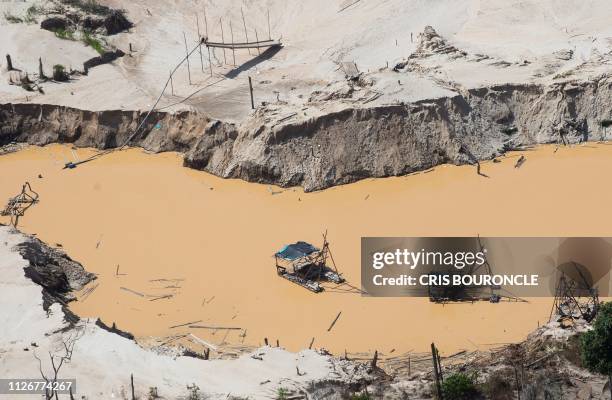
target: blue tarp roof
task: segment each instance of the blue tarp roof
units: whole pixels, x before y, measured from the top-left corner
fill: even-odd
[[[307,242],[300,241],[293,244],[287,245],[275,254],[278,257],[290,261],[292,261],[308,255],[315,252],[320,250]]]

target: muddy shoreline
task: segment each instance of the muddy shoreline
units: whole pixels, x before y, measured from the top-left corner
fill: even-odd
[[[456,165],[471,164],[531,145],[556,143],[567,144],[610,139],[603,125],[611,120],[612,82],[608,75],[595,80],[558,83],[546,86],[533,84],[498,85],[462,91],[459,95],[403,104],[350,108],[309,118],[303,117],[287,122],[266,112],[264,105],[239,125],[211,119],[202,113],[185,111],[173,113],[153,112],[131,144],[153,152],[177,151],[184,154],[184,165],[225,178],[239,178],[250,182],[269,183],[284,187],[301,186],[308,192],[373,177],[399,176],[447,163]],[[16,142],[43,145],[54,143],[70,143],[78,147],[115,148],[125,141],[144,118],[146,112],[120,110],[90,111],[55,105],[22,103],[0,105],[0,145]]]

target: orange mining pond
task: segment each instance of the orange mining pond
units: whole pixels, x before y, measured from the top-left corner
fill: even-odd
[[[285,244],[302,239],[318,245],[326,229],[336,263],[350,283],[360,286],[360,237],[365,236],[437,236],[460,235],[508,236],[610,236],[612,191],[609,179],[612,168],[612,146],[591,144],[566,148],[546,146],[505,156],[501,163],[483,162],[482,169],[490,178],[479,177],[472,166],[440,166],[431,172],[386,179],[372,179],[313,193],[219,178],[182,167],[181,155],[172,153],[152,155],[135,148],[113,153],[72,170],[62,170],[64,163],[91,154],[92,150],[62,146],[32,147],[0,157],[0,200],[16,195],[24,181],[30,181],[41,199],[20,221],[20,229],[52,245],[59,243],[70,256],[98,275],[98,288],[87,297],[71,304],[71,309],[82,317],[99,317],[139,336],[162,336],[190,331],[187,327],[169,329],[175,325],[201,320],[200,325],[238,327],[242,330],[220,331],[191,329],[198,336],[214,344],[229,343],[261,344],[265,336],[291,350],[306,348],[314,336],[316,346],[336,352],[425,350],[433,340],[444,353],[521,340],[549,316],[552,299],[530,299],[530,303],[489,303],[438,305],[417,298],[371,298],[336,290],[315,294],[276,276],[272,254]],[[515,160],[523,153],[528,159],[521,168],[514,168]],[[330,333],[326,330],[340,310],[342,314]]]

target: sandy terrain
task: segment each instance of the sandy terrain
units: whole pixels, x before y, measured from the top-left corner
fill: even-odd
[[[147,109],[159,93],[170,71],[185,54],[184,33],[191,49],[198,41],[196,16],[200,24],[200,34],[220,42],[222,19],[226,41],[230,41],[230,22],[236,42],[258,38],[282,38],[284,48],[270,57],[258,57],[255,50],[236,52],[236,67],[231,51],[212,53],[213,77],[209,71],[208,57],[205,49],[202,64],[197,51],[191,59],[192,84],[188,84],[186,64],[179,69],[174,80],[175,96],[167,91],[159,106],[165,107],[192,97],[173,108],[195,108],[217,118],[230,121],[243,121],[250,113],[247,76],[254,77],[256,102],[273,102],[290,111],[308,107],[311,115],[357,104],[386,104],[441,96],[468,88],[500,83],[548,82],[569,77],[583,79],[609,72],[612,29],[609,23],[612,6],[608,0],[570,1],[447,0],[434,2],[395,0],[362,0],[346,8],[352,1],[338,0],[202,1],[102,0],[103,4],[125,9],[136,25],[131,31],[108,37],[111,44],[126,51],[131,42],[135,51],[111,65],[94,69],[89,76],[79,78],[69,84],[44,84],[46,95],[32,94],[8,85],[8,73],[3,70],[0,77],[0,102],[31,101],[68,105],[96,110],[112,108]],[[14,24],[2,21],[0,25],[0,42],[3,52],[12,54],[17,67],[29,72],[37,72],[39,56],[48,67],[58,62],[77,67],[94,53],[80,42],[63,41],[34,25]],[[391,68],[411,55],[418,47],[420,34],[428,24],[458,50],[466,53],[425,54],[415,59],[417,68],[407,73],[392,72]],[[330,91],[342,93],[347,87],[340,62],[354,62],[371,85],[346,98],[313,105],[309,100],[313,93]],[[45,5],[44,0],[22,2],[3,2],[0,11],[21,16],[30,4]],[[241,10],[245,13],[247,36],[244,31]],[[271,23],[268,33],[268,11]]]
[[[99,286],[90,296],[70,306],[81,316],[98,316],[140,336],[163,336],[190,330],[171,326],[199,320],[205,325],[242,328],[236,331],[191,329],[213,343],[260,345],[265,337],[294,351],[306,347],[315,336],[315,346],[338,352],[425,350],[432,339],[446,352],[518,340],[549,317],[550,299],[532,299],[530,303],[435,305],[424,299],[362,297],[358,294],[331,290],[317,296],[276,276],[272,254],[287,243],[303,239],[317,244],[327,228],[335,261],[350,283],[359,285],[359,245],[361,236],[436,236],[445,235],[552,236],[609,235],[609,222],[605,208],[612,193],[604,187],[594,187],[593,182],[605,182],[610,168],[610,145],[585,145],[572,148],[542,147],[525,153],[527,161],[520,170],[513,167],[518,153],[509,154],[501,163],[482,164],[489,179],[478,176],[473,167],[442,166],[429,173],[378,180],[369,180],[312,193],[222,179],[182,167],[178,154],[148,155],[137,149],[118,152],[70,171],[61,170],[63,163],[90,152],[56,145],[43,148],[34,147],[0,157],[0,199],[16,194],[24,180],[29,180],[42,199],[21,221],[19,228],[51,244],[59,243],[73,257],[99,276]],[[339,311],[343,314],[331,333],[326,329]],[[169,294],[174,297],[152,301],[155,297]],[[124,287],[145,295],[140,296],[120,288]],[[588,207],[577,206],[589,199]]]

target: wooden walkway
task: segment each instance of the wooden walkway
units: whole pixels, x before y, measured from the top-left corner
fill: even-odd
[[[209,42],[204,39],[204,44],[208,47],[216,48],[239,49],[246,49],[255,48],[255,49],[267,47],[281,46],[283,44],[278,40],[266,40],[255,42],[230,43],[216,42]]]

